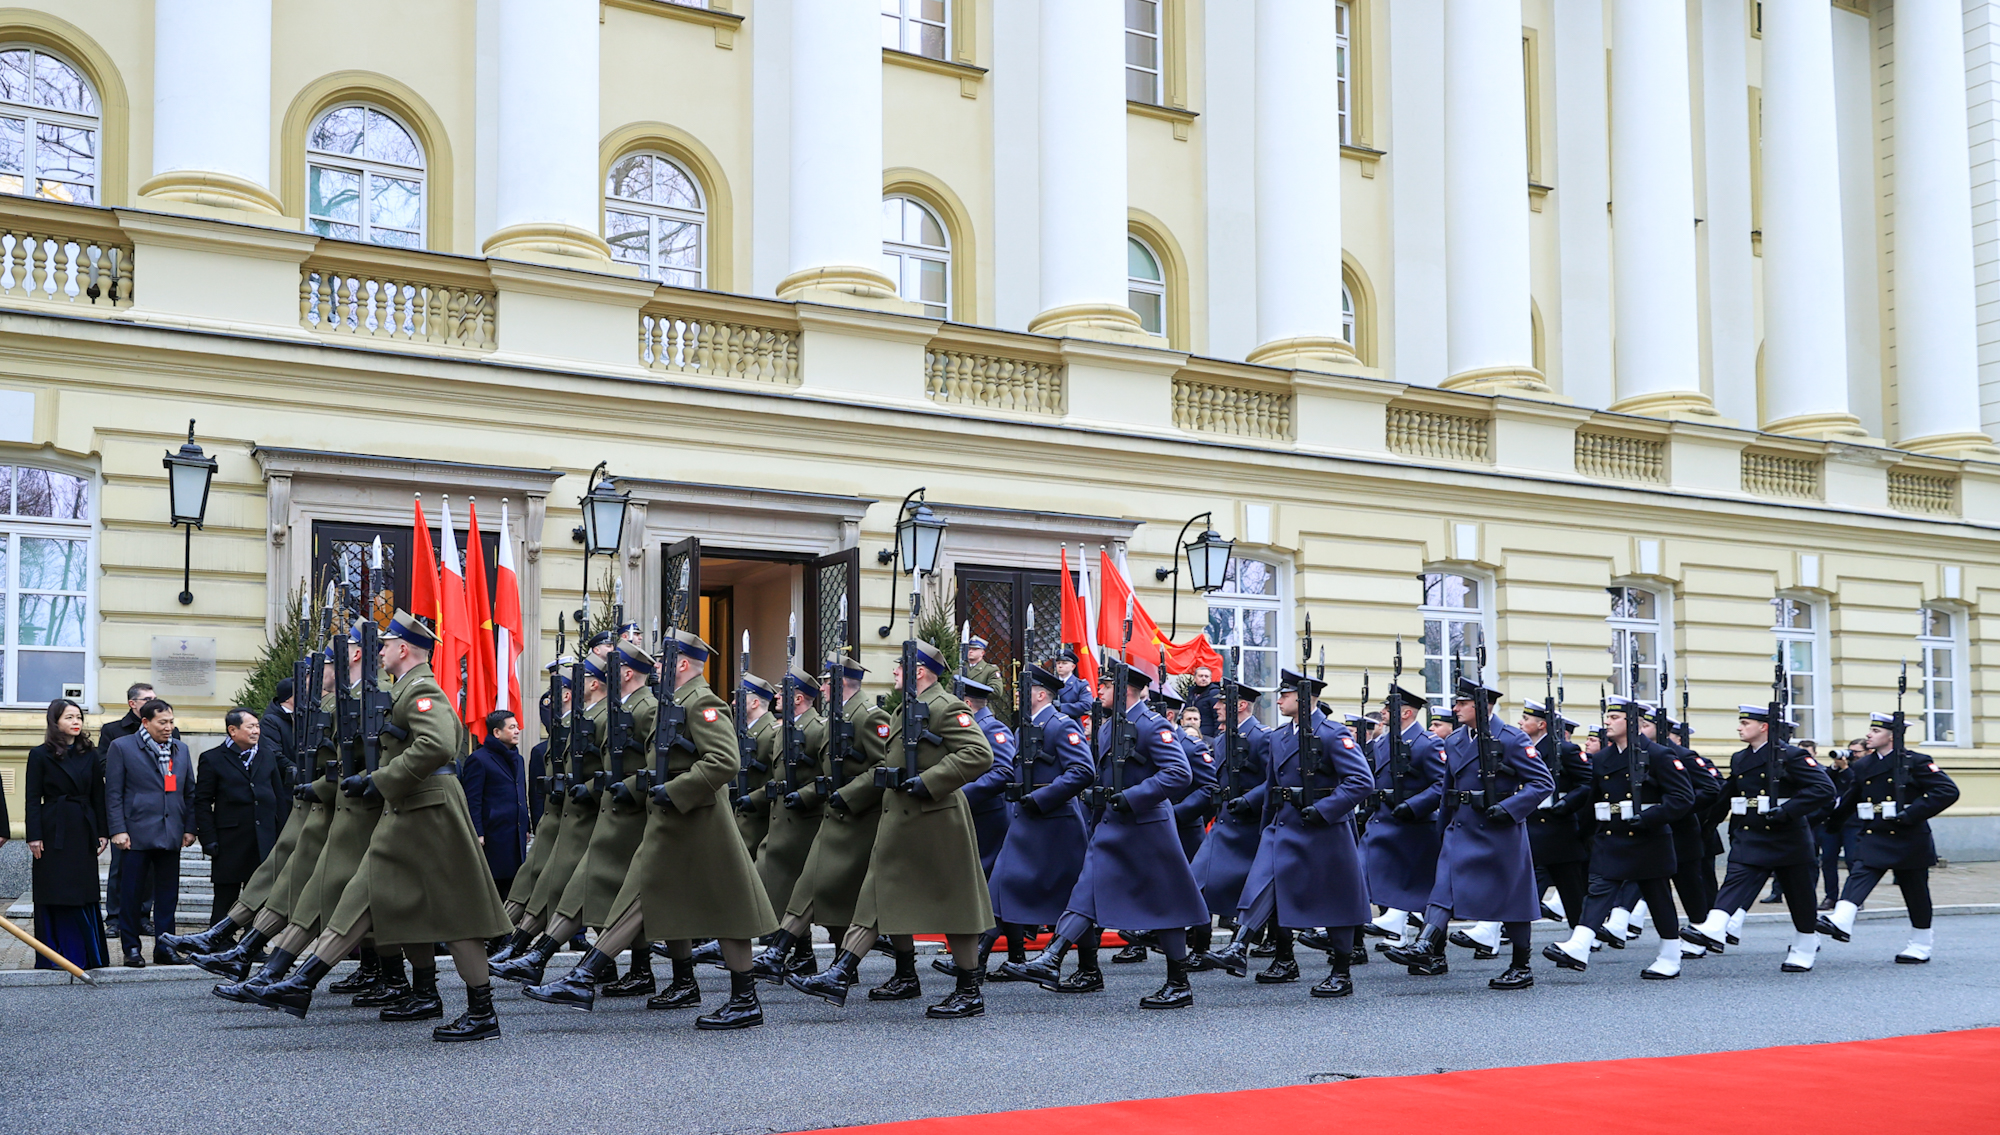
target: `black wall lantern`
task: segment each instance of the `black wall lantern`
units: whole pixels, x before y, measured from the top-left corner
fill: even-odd
[[[190,419],[188,439],[178,450],[166,452],[162,465],[169,472],[170,506],[170,525],[184,526],[184,572],[183,589],[178,598],[182,606],[193,603],[191,588],[191,536],[194,529],[203,526],[211,482],[218,468],[218,462],[205,454],[194,441],[195,421]]]

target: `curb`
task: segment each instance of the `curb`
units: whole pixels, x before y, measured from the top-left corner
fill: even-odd
[[[171,966],[149,965],[141,970],[112,966],[92,971],[92,977],[101,986],[200,979],[213,982],[219,979],[191,965]],[[27,969],[23,970],[0,970],[0,989],[44,986],[83,985],[62,971]],[[1938,905],[1933,912],[1938,917],[2000,914],[2000,903]],[[1905,908],[1859,911],[1858,922],[1901,921],[1908,916]],[[1790,914],[1782,911],[1755,912],[1745,916],[1748,923],[1790,922]],[[573,966],[583,957],[578,951],[555,954],[548,968],[552,973]],[[919,943],[919,954],[942,953],[941,948],[925,950],[934,943]],[[832,954],[833,946],[819,942],[815,951]]]

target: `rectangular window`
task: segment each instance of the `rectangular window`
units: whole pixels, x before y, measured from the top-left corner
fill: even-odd
[[[1158,105],[1162,100],[1160,92],[1163,42],[1161,0],[1125,0],[1126,96],[1129,101]]]
[[[63,695],[64,686],[85,684],[93,625],[91,609],[92,541],[89,483],[83,476],[35,468],[0,467],[0,581],[4,581],[6,618],[4,653],[0,653],[0,689],[9,704],[43,704]]]
[[[1486,641],[1482,596],[1485,586],[1480,580],[1447,573],[1426,573],[1421,577],[1423,585],[1423,679],[1434,710],[1448,713],[1458,676],[1473,677],[1479,671],[1479,652]]]
[[[1231,559],[1225,571],[1223,587],[1209,595],[1207,635],[1227,664],[1233,652],[1237,661],[1236,680],[1245,685],[1267,690],[1276,688],[1286,635],[1280,624],[1282,609],[1279,567],[1261,560],[1238,557]],[[1269,724],[1276,720],[1271,698],[1259,704],[1259,718]]]
[[[1607,588],[1611,598],[1609,622],[1612,633],[1612,675],[1611,692],[1618,697],[1634,697],[1640,701],[1656,702],[1661,698],[1660,680],[1668,636],[1662,618],[1668,603],[1663,597],[1644,589],[1629,587]],[[1633,684],[1635,663],[1637,668],[1637,685]]]
[[[949,0],[882,0],[883,47],[939,60],[947,59]]]
[[[1824,740],[1829,736],[1825,721],[1821,687],[1828,674],[1824,646],[1824,618],[1814,603],[1806,600],[1778,596],[1772,600],[1777,661],[1782,666],[1790,720],[1794,725],[1794,738]]]
[[[1960,730],[1964,720],[1960,704],[1961,678],[1958,664],[1966,656],[1960,646],[1960,634],[1963,629],[1964,617],[1953,610],[1927,607],[1920,611],[1921,620],[1918,641],[1921,669],[1919,676],[1924,724],[1922,743],[1969,748],[1969,738],[1961,738]]]
[[[1337,104],[1340,144],[1351,145],[1353,141],[1352,117],[1351,22],[1351,5],[1343,0],[1335,5],[1335,72],[1337,88]]]

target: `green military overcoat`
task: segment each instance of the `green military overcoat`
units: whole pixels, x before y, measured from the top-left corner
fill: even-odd
[[[331,790],[332,814],[322,850],[309,875],[299,884],[291,903],[289,922],[316,935],[321,930],[359,868],[383,810],[383,800],[364,796],[349,797],[339,790],[337,781]],[[343,755],[344,768],[358,767],[358,759],[350,753]],[[359,697],[358,689],[350,688],[349,698]],[[358,749],[359,740],[350,740],[350,749]]]
[[[562,805],[556,841],[528,900],[524,913],[548,922],[587,851],[600,810],[599,800],[587,793],[582,799],[567,798]],[[573,785],[588,785],[597,772],[604,768],[602,753],[593,742],[586,751],[571,753],[570,764]],[[608,705],[605,698],[584,708],[583,715],[587,733],[594,737]]]
[[[272,898],[279,890],[280,881],[295,871],[290,867],[295,857],[301,857],[305,865],[295,870],[308,873],[324,845],[326,830],[331,821],[331,806],[319,794],[322,788],[331,789],[331,783],[314,783],[314,796],[308,801],[295,801],[287,822],[271,852],[258,867],[239,895],[238,901],[254,912],[271,905],[281,915],[288,914],[295,888],[284,890],[282,904],[273,906]],[[333,748],[330,739],[314,755],[317,762],[311,767],[324,768]],[[324,704],[331,711],[330,696]]]
[[[470,818],[468,804],[454,769],[465,732],[426,662],[407,671],[394,683],[389,718],[393,728],[382,735],[382,760],[371,781],[386,805],[359,870],[326,925],[347,934],[364,912],[370,915],[375,940],[388,946],[493,938],[511,930]]]
[[[542,817],[538,822],[530,842],[526,859],[516,876],[506,897],[506,901],[525,909],[532,897],[535,884],[547,864],[556,844],[556,835],[561,823],[562,801],[546,801]],[[566,714],[553,728],[560,730],[568,728],[568,718]],[[535,790],[531,782],[525,789],[531,793]],[[552,778],[553,772],[549,771],[544,774]]]
[[[759,762],[765,766],[762,770],[752,767],[740,778],[754,804],[762,804],[774,767],[770,755],[774,750],[777,721],[775,713],[767,712],[744,730],[757,745]],[[748,850],[755,859],[768,832],[769,824],[768,809],[755,806],[751,812],[735,812],[734,821]]]
[[[824,808],[822,823],[786,906],[786,914],[810,919],[820,925],[839,926],[850,923],[875,840],[883,790],[874,784],[874,769],[883,762],[891,727],[888,713],[857,692],[841,709],[842,718],[854,724],[854,742],[841,769],[833,774],[842,782],[836,791],[847,809]]]
[[[620,768],[631,802],[619,803],[610,788],[598,794],[599,815],[585,853],[568,882],[555,909],[558,915],[600,930],[611,923],[616,900],[646,827],[646,788],[639,774],[653,763],[652,739],[658,702],[650,686],[642,686],[627,695],[626,705],[633,717]],[[595,739],[609,766],[609,706],[595,724]]]
[[[939,740],[922,739],[916,760],[926,796],[894,791],[881,802],[882,817],[853,918],[855,925],[870,925],[883,934],[979,934],[994,925],[991,902],[979,855],[970,808],[959,790],[989,770],[994,756],[969,707],[938,682],[918,694],[929,713],[926,727]],[[899,714],[892,722],[887,759],[893,765],[903,758],[902,722]]]
[[[769,817],[769,830],[756,858],[757,871],[774,909],[782,908],[788,901],[823,821],[824,803],[813,784],[814,773],[822,766],[827,724],[814,708],[795,720],[795,729],[800,733],[803,763],[795,765],[790,774],[790,783],[802,802],[796,810],[785,806],[780,780],[774,780],[768,789],[753,794],[753,802]],[[782,724],[770,731],[770,756],[773,772],[780,772]]]
[[[775,931],[778,921],[730,815],[729,798],[741,760],[728,705],[697,675],[677,688],[673,698],[685,713],[682,742],[673,748],[664,785],[670,808],[648,803],[645,835],[613,907],[619,918],[636,903],[642,904],[646,939],[668,941],[703,938],[750,939]]]

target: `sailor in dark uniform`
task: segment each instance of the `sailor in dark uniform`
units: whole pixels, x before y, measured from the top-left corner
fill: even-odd
[[[1557,780],[1555,790],[1530,817],[1528,823],[1538,894],[1545,895],[1552,886],[1556,892],[1556,911],[1544,902],[1544,911],[1574,928],[1579,921],[1588,884],[1589,839],[1591,834],[1590,804],[1595,790],[1590,758],[1567,737],[1580,724],[1563,717],[1560,737],[1550,729],[1552,713],[1542,702],[1526,700],[1519,724]]]
[[[1903,750],[1899,776],[1895,715],[1874,712],[1866,739],[1869,752],[1850,765],[1853,781],[1832,815],[1837,822],[1858,825],[1853,862],[1833,912],[1818,919],[1818,931],[1842,943],[1849,941],[1858,908],[1889,870],[1904,898],[1913,930],[1909,944],[1894,959],[1898,964],[1928,963],[1933,949],[1932,917],[1933,911],[1927,872],[1937,861],[1929,820],[1959,800],[1959,788],[1931,757],[1919,752]]]

